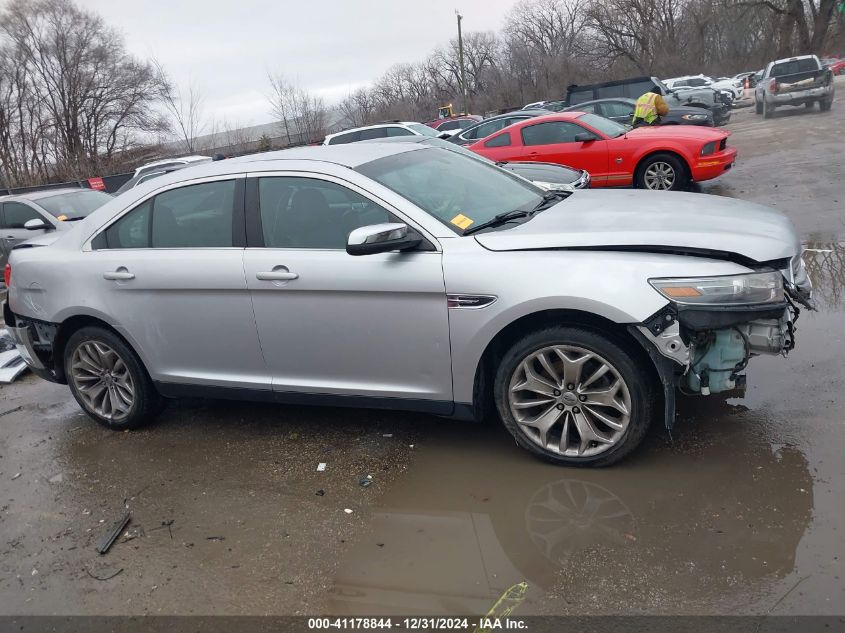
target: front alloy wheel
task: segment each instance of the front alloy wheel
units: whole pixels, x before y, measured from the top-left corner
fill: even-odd
[[[657,161],[650,164],[646,169],[644,175],[644,180],[645,188],[653,190],[671,190],[676,178],[676,173],[673,167],[669,163],[661,161]]]
[[[653,380],[649,371],[625,349],[596,332],[560,326],[534,332],[515,344],[503,357],[494,384],[496,403],[504,423],[519,445],[544,458],[563,464],[601,466],[616,462],[636,447],[650,423]]]
[[[629,389],[619,373],[604,357],[583,348],[569,345],[557,345],[541,349],[525,358],[514,373],[509,386],[509,403],[513,416],[529,437],[542,448],[568,457],[591,457],[606,451],[620,440],[629,424],[631,401]]]
[[[635,173],[634,182],[638,188],[656,191],[668,191],[683,190],[687,186],[689,178],[686,166],[678,156],[670,153],[659,153],[648,157],[641,162]]]

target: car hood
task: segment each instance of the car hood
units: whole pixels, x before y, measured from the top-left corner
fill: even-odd
[[[800,243],[791,222],[778,211],[759,205],[725,197],[690,193],[634,191],[587,191],[577,192],[526,222],[509,229],[475,235],[481,246],[493,251],[539,250],[548,249],[630,249],[659,252],[687,252],[691,254],[726,253],[761,262],[789,258],[800,252]]]
[[[644,126],[633,129],[627,132],[627,137],[637,139],[650,139],[656,137],[661,137],[680,138],[692,140],[699,140],[706,142],[713,140],[720,140],[730,135],[730,132],[724,130],[698,126]],[[677,112],[681,108],[670,107],[670,112]],[[701,108],[690,108],[690,110],[695,110],[701,112]]]

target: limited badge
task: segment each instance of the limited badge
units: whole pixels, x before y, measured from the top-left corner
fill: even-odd
[[[470,218],[462,214],[458,214],[458,215],[451,219],[451,223],[455,225],[459,228],[464,230],[470,226],[475,221]]]

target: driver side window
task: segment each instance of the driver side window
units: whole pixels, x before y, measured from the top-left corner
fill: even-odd
[[[522,128],[523,145],[527,146],[557,144],[575,142],[575,135],[586,131],[582,128],[574,123],[556,121],[534,124],[533,125]]]
[[[264,244],[268,248],[291,248],[345,250],[349,233],[354,229],[370,225],[398,221],[387,210],[363,196],[339,184],[314,178],[286,176],[259,177],[258,186],[260,214]]]

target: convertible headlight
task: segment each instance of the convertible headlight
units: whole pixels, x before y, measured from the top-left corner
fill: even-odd
[[[708,119],[708,115],[703,113],[699,114],[685,114],[681,116],[682,119],[690,121],[700,121]]]
[[[766,272],[715,277],[689,278],[662,278],[650,279],[649,283],[667,299],[680,304],[721,306],[730,305],[745,305],[784,302],[783,278],[781,272]]]
[[[532,183],[544,190],[548,191],[552,190],[573,192],[575,188],[573,184],[559,183],[554,183],[543,181],[536,181],[536,180]]]

